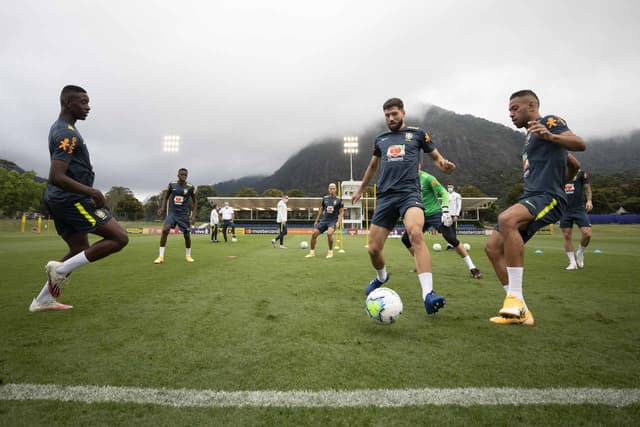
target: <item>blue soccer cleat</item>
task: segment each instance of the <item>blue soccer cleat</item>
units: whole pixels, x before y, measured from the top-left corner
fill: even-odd
[[[365,294],[368,295],[373,291],[378,288],[382,286],[385,283],[389,281],[390,275],[388,272],[387,275],[386,280],[382,281],[381,281],[376,277],[369,283],[365,291]]]
[[[436,313],[439,309],[443,308],[446,303],[445,298],[440,296],[436,295],[434,291],[430,291],[427,295],[424,301],[424,303],[427,314],[431,315]]]

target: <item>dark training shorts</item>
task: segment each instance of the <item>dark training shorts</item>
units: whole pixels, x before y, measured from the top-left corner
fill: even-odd
[[[377,201],[377,205],[371,223],[389,230],[393,230],[400,217],[404,216],[406,210],[412,207],[417,207],[424,210],[420,193],[416,192],[399,193],[390,193],[378,196]]]
[[[525,244],[538,230],[550,224],[553,224],[561,219],[566,206],[566,201],[548,193],[544,193],[532,196],[525,195],[519,199],[519,203],[527,208],[534,217],[528,224],[524,230],[519,230]],[[496,226],[496,231],[499,231],[499,226]]]
[[[178,226],[180,230],[184,233],[190,232],[190,222],[188,216],[185,215],[181,216],[177,215],[174,213],[169,212],[163,224],[169,225],[172,229]]]
[[[47,206],[53,218],[57,233],[61,236],[64,237],[79,233],[90,233],[94,231],[97,225],[105,224],[113,218],[112,214],[105,208],[96,209],[92,199],[86,198],[76,202],[58,203],[47,203]]]
[[[579,228],[587,227],[591,227],[590,219],[585,209],[579,210],[581,211],[566,212],[560,221],[560,228],[572,228],[574,222]]]

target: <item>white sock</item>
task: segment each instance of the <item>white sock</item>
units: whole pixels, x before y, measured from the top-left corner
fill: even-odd
[[[523,274],[524,267],[507,267],[507,271],[509,282],[508,295],[513,295],[523,300],[522,288]]]
[[[315,254],[315,249],[310,249],[310,254]]]
[[[48,286],[48,281],[46,281],[42,289],[39,294],[36,298],[36,302],[40,304],[44,303],[53,299],[54,299],[52,295],[50,294]]]
[[[329,251],[328,249],[328,254],[332,254],[333,252],[333,251],[331,248]]]
[[[420,273],[418,276],[422,290],[422,299],[424,300],[428,294],[432,291],[433,291],[433,282],[432,273],[430,272],[426,272],[424,273]]]
[[[165,251],[165,247],[159,247],[159,255],[160,257],[164,257]]]
[[[386,268],[386,266],[383,266],[383,268],[379,270],[376,269],[377,276],[378,280],[382,281],[383,282],[387,279],[388,275]]]
[[[474,269],[476,268],[470,256],[468,254],[463,260],[466,264],[469,270]]]
[[[571,265],[572,265],[576,264],[576,261],[574,252],[570,251],[568,252],[566,252],[566,254],[568,257]]]
[[[56,270],[56,272],[62,274],[67,275],[75,269],[90,263],[90,261],[86,258],[85,251],[83,251],[70,258],[63,262]]]
[[[191,256],[191,248],[186,248],[186,254],[187,258],[189,256]]]
[[[585,247],[581,245],[580,245],[577,251],[579,253],[584,253],[584,252],[586,248],[587,247]]]

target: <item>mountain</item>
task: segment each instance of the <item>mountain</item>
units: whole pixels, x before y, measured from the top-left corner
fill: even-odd
[[[23,174],[25,171],[24,169],[20,167],[15,163],[4,159],[0,159],[0,167],[9,171],[14,170],[19,174]],[[47,182],[47,179],[37,176],[35,176],[34,179],[35,182]]]
[[[241,189],[247,187],[251,188],[255,188],[265,177],[264,175],[256,175],[254,176],[247,176],[237,179],[230,180],[214,184],[213,183],[213,187],[218,194],[232,194],[236,193]]]
[[[458,186],[473,185],[488,195],[501,197],[506,195],[513,185],[522,181],[521,154],[524,133],[490,121],[470,115],[463,115],[431,105],[421,117],[407,117],[407,124],[421,127],[428,132],[439,151],[458,166],[452,175],[443,175],[428,159],[423,162],[423,167],[434,175],[444,184],[451,182]],[[251,183],[243,181],[246,185],[255,188],[259,194],[267,188],[278,188],[286,191],[295,188],[301,189],[309,195],[321,195],[326,193],[328,183],[348,179],[350,172],[350,158],[344,154],[341,140],[324,139],[316,141],[305,147],[291,157],[272,175]],[[626,172],[633,176],[640,176],[640,131],[635,131],[627,135],[613,138],[587,139],[587,151],[575,154],[586,169],[597,174],[610,174]],[[371,157],[375,135],[385,129],[383,121],[378,127],[372,127],[360,133],[360,150],[353,158],[353,175],[356,180],[361,178]],[[221,191],[216,183],[216,191]]]

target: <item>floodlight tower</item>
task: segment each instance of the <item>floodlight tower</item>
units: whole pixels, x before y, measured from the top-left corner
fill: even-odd
[[[163,139],[163,151],[169,153],[175,153],[179,152],[181,143],[181,137],[178,135],[166,135]]]
[[[353,155],[358,153],[358,136],[345,136],[343,139],[344,145],[343,143],[344,153],[349,154],[350,158],[350,181],[353,181]]]

